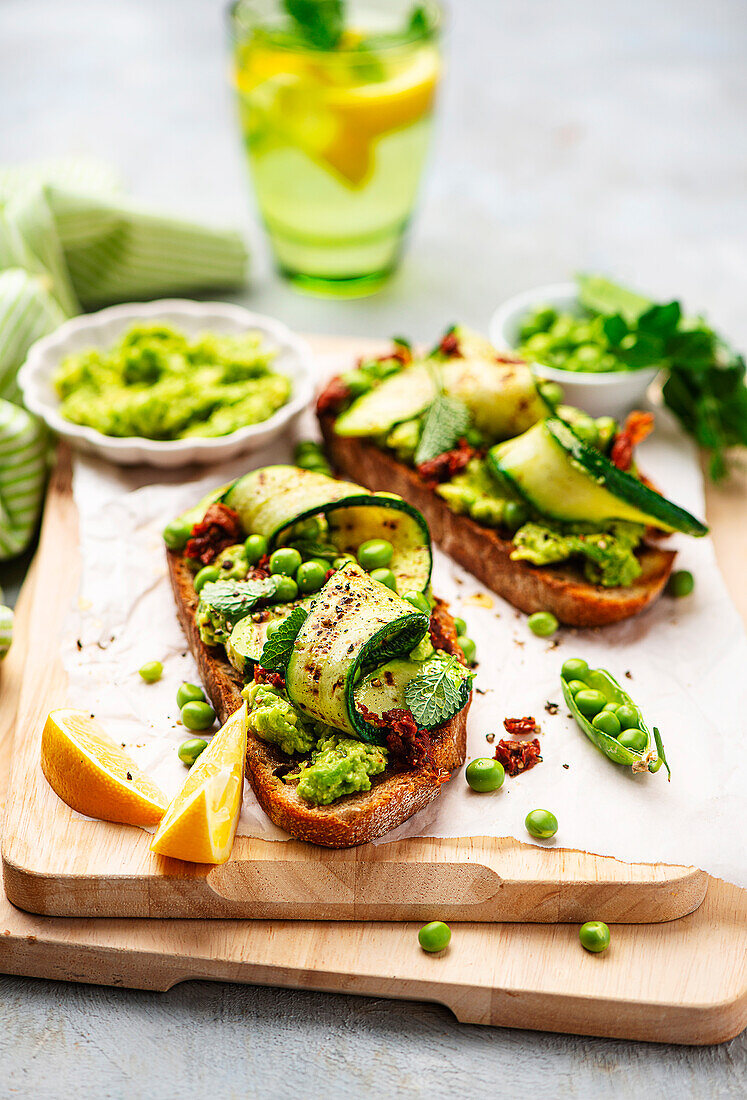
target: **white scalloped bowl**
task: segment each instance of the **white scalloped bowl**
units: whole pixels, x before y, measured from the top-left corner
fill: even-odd
[[[288,428],[312,400],[314,391],[314,367],[310,346],[280,322],[229,303],[192,301],[184,299],[166,299],[145,303],[131,303],[115,306],[70,320],[32,346],[18,377],[26,407],[45,421],[50,428],[78,450],[99,455],[119,465],[145,464],[160,467],[217,463],[261,447]],[[73,424],[62,417],[59,411],[60,401],[51,381],[54,372],[64,356],[93,347],[111,347],[126,329],[141,321],[160,321],[193,336],[204,331],[237,334],[250,330],[260,332],[277,352],[272,368],[291,378],[292,389],[289,402],[263,422],[243,427],[225,436],[159,441],[138,437],[109,437],[90,427]]]
[[[530,365],[536,376],[559,383],[563,389],[565,403],[580,408],[595,417],[606,415],[620,417],[645,401],[647,390],[659,372],[657,367],[606,372],[583,372],[564,370],[533,361]],[[489,327],[489,338],[499,351],[511,351],[518,347],[521,322],[536,306],[547,304],[561,311],[580,313],[576,286],[572,282],[538,287],[518,294],[504,302],[493,314]]]

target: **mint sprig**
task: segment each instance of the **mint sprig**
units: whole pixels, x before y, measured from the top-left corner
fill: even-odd
[[[430,730],[442,725],[460,711],[465,704],[472,674],[453,657],[446,658],[438,657],[426,663],[422,671],[408,683],[405,689],[405,701],[419,727]]]
[[[206,583],[200,593],[200,604],[222,615],[233,625],[250,614],[260,600],[269,598],[275,593],[277,581],[275,577],[239,581],[218,581]]]
[[[296,607],[289,616],[282,620],[277,628],[264,644],[260,657],[260,666],[271,671],[285,674],[297,636],[307,617],[307,612],[301,607]]]
[[[328,50],[333,49],[338,43],[344,30],[344,7],[343,0],[283,0],[283,6],[293,22],[296,30],[309,44],[319,49]]]
[[[426,415],[421,436],[414,458],[415,465],[418,466],[452,449],[470,424],[470,413],[465,404],[457,399],[439,393],[431,404]]]

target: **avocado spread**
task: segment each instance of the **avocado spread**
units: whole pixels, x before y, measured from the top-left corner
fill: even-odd
[[[559,524],[543,519],[542,523],[528,522],[515,533],[513,541],[516,548],[511,555],[512,559],[525,560],[535,565],[543,565],[560,562],[576,556],[584,557],[584,574],[590,583],[611,587],[630,585],[641,574],[641,566],[634,553],[644,534],[644,526],[621,521],[610,523],[607,529],[601,530],[595,525],[579,523]]]
[[[198,436],[212,437],[226,435],[242,427],[264,421],[289,400],[291,386],[287,377],[269,369],[276,352],[265,344],[259,332],[230,335],[206,332],[192,338],[161,323],[134,325],[110,349],[89,349],[66,356],[52,379],[61,400],[60,412],[67,420],[93,428],[109,436],[169,440]]]
[[[371,789],[370,776],[379,774],[385,770],[387,759],[387,750],[381,746],[364,743],[351,738],[332,733],[328,736],[321,738],[311,756],[311,764],[301,770],[297,789],[299,795],[307,801],[317,804],[327,805],[343,795]]]
[[[490,472],[484,459],[475,456],[469,462],[463,472],[455,476],[449,481],[438,486],[436,492],[445,499],[453,512],[469,514],[475,521],[490,527],[506,526],[512,529],[527,516],[526,508],[518,501],[510,499]]]
[[[319,731],[327,728],[304,718],[282,692],[268,685],[253,682],[243,689],[242,695],[248,702],[249,714],[248,718],[249,728],[264,741],[275,744],[286,754],[307,754],[312,748],[319,738]]]

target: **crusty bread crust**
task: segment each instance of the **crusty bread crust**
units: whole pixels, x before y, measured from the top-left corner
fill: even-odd
[[[370,489],[397,493],[422,512],[428,523],[433,538],[444,551],[491,589],[524,612],[550,611],[564,624],[580,627],[597,627],[619,622],[640,613],[659,597],[672,570],[675,553],[645,543],[637,554],[643,572],[631,586],[617,588],[590,585],[576,565],[534,566],[526,562],[511,560],[512,542],[500,537],[495,530],[480,525],[468,516],[454,513],[443,499],[429,487],[415,470],[399,462],[369,440],[336,436],[334,429],[334,414],[320,413],[318,417],[330,460],[338,471]]]
[[[437,776],[452,771],[464,763],[466,751],[466,728],[470,700],[463,710],[432,736],[435,768],[388,768],[381,776],[373,777],[371,791],[344,796],[328,806],[312,806],[299,797],[293,784],[284,782],[290,758],[275,747],[248,733],[246,775],[262,807],[274,823],[298,839],[332,848],[344,848],[366,843],[391,831],[438,796],[442,780]],[[168,551],[168,566],[179,619],[199,668],[202,682],[222,723],[241,705],[242,678],[229,663],[221,647],[208,647],[201,641],[194,613],[198,602],[193,583],[193,575],[183,555]],[[438,601],[435,613],[452,651],[458,650],[453,620],[442,601]]]

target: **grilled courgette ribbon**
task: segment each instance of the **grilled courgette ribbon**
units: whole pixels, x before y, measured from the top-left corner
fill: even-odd
[[[335,573],[314,601],[296,639],[286,672],[286,689],[291,702],[309,716],[369,743],[383,743],[382,731],[366,721],[357,708],[354,694],[356,685],[365,673],[395,658],[405,658],[427,633],[429,619],[380,583],[374,581],[353,561]],[[393,692],[392,707],[398,705]]]
[[[236,511],[246,532],[261,534],[267,538],[270,551],[281,544],[293,526],[307,519],[322,515],[328,523],[330,541],[342,552],[355,552],[361,543],[373,538],[384,538],[393,544],[394,552],[390,567],[396,577],[398,592],[424,591],[430,582],[432,556],[429,530],[421,513],[399,497],[384,493],[372,493],[360,486],[288,465],[276,465],[251,471],[230,487],[223,496],[224,503]]]

